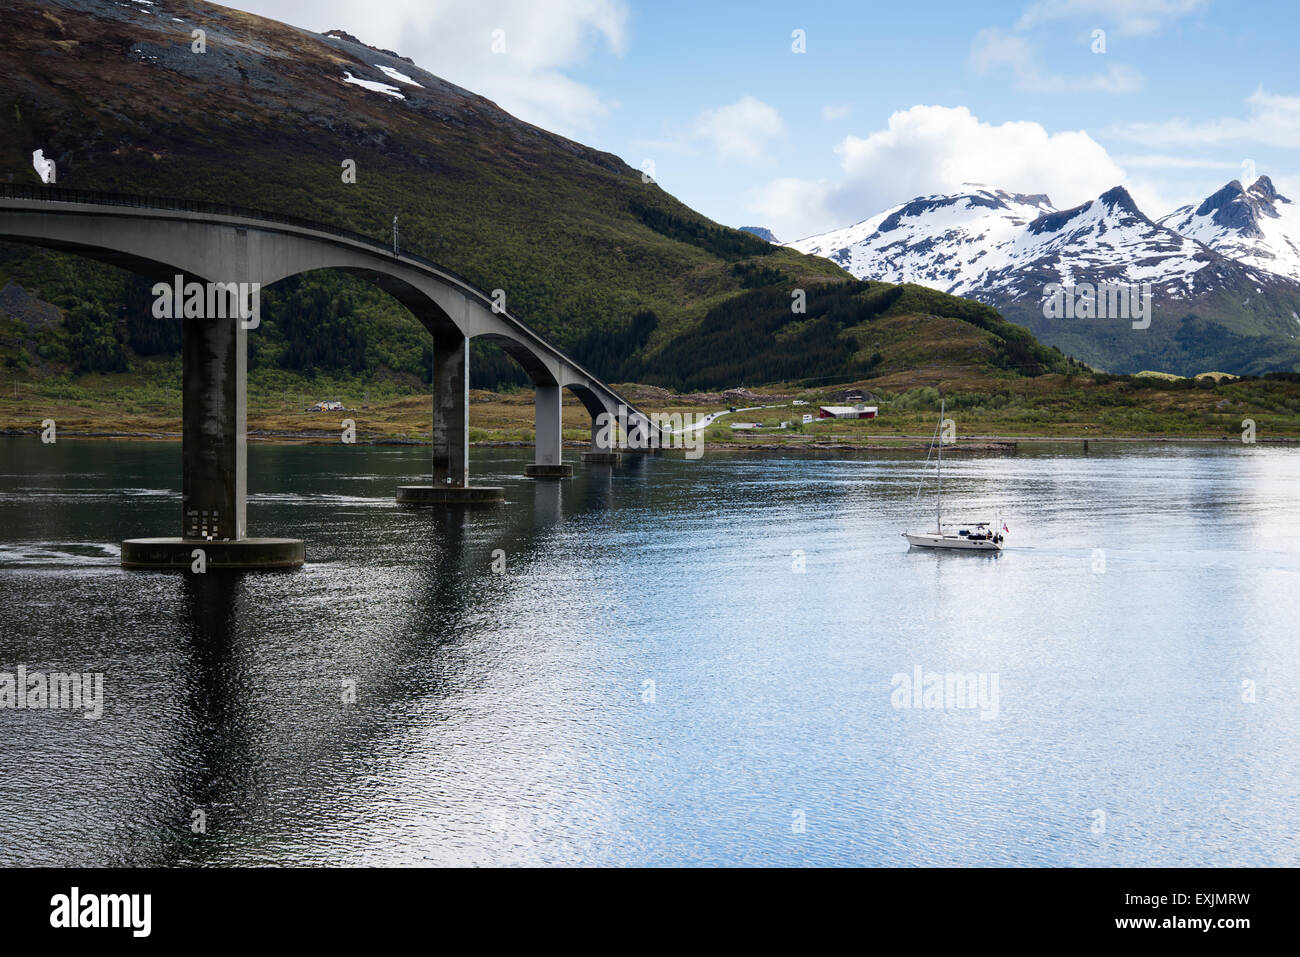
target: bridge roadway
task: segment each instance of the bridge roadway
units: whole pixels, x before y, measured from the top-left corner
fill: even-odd
[[[293,217],[218,204],[57,188],[0,184],[0,240],[61,250],[118,266],[173,288],[179,275],[183,284],[243,284],[261,290],[290,277],[320,269],[337,269],[366,279],[403,303],[433,336],[432,464],[430,485],[399,487],[396,500],[408,504],[475,505],[503,502],[502,488],[471,485],[468,464],[469,341],[476,336],[496,343],[523,366],[535,388],[535,460],[525,471],[533,478],[561,478],[573,473],[562,457],[562,389],[574,392],[592,417],[592,445],[584,460],[613,463],[622,451],[654,451],[663,436],[648,417],[470,282],[429,260],[356,233]],[[191,567],[200,548],[207,568],[296,567],[305,557],[301,540],[250,537],[246,517],[247,335],[256,333],[257,313],[205,294],[205,310],[183,320],[183,493],[181,535],[123,542],[122,565],[129,567]],[[613,434],[596,426],[603,412],[627,424]]]

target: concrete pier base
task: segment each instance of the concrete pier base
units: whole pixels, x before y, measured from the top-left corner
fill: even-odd
[[[190,571],[196,559],[193,553],[197,549],[203,550],[206,571],[286,569],[300,567],[306,559],[303,540],[276,538],[247,538],[239,540],[211,540],[164,537],[126,540],[121,545],[121,566],[132,569],[168,569]]]
[[[581,459],[584,463],[595,464],[602,464],[617,465],[621,460],[621,455],[619,452],[597,451],[591,451],[581,453]]]
[[[396,499],[399,504],[416,505],[460,505],[473,506],[502,504],[505,500],[503,487],[493,487],[439,486],[421,485],[419,486],[402,486],[397,489]]]
[[[524,473],[526,477],[546,479],[558,479],[573,477],[573,466],[569,464],[534,464],[525,465]]]

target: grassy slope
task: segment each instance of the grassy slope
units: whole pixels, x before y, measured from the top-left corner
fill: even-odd
[[[8,79],[0,101],[0,164],[20,182],[34,182],[29,151],[39,146],[59,161],[60,185],[148,192],[246,204],[330,221],[381,238],[398,212],[405,245],[448,265],[488,289],[505,288],[511,309],[567,348],[623,336],[637,314],[650,309],[658,320],[625,369],[595,366],[606,375],[701,389],[794,378],[815,389],[858,379],[900,396],[930,384],[949,390],[1041,396],[1064,383],[1071,364],[986,307],[916,287],[852,282],[833,264],[725,231],[681,204],[615,157],[515,121],[489,102],[399,63],[427,86],[404,103],[341,83],[343,70],[374,77],[375,54],[213,5],[181,0],[136,9],[71,0],[12,0],[0,10],[0,68]],[[351,405],[368,389],[376,406],[393,405],[382,427],[390,435],[427,429],[419,381],[426,338],[408,314],[380,292],[351,279],[312,276],[281,296],[290,313],[313,291],[343,305],[352,335],[365,335],[368,365],[363,374],[276,371],[295,346],[285,324],[270,319],[253,344],[253,426],[302,425],[295,392],[306,401],[348,393]],[[173,357],[143,358],[128,345],[129,375],[70,377],[66,353],[76,344],[66,328],[39,332],[0,318],[0,359],[15,360],[0,375],[0,426],[29,427],[33,414],[56,410],[61,423],[171,432],[179,420],[178,374]],[[52,253],[14,247],[0,252],[0,283],[11,275],[67,310],[85,302],[126,303],[131,278],[115,270]],[[1098,414],[1109,402],[1077,379],[1073,402]],[[189,29],[206,28],[210,51],[200,58],[188,53]],[[344,157],[358,161],[358,184],[342,184],[338,166]],[[790,291],[807,289],[808,313],[790,312]],[[492,427],[507,433],[524,427],[508,416]]]
[[[914,374],[892,373],[859,382],[882,412],[879,420],[820,422],[794,432],[733,435],[726,418],[707,432],[709,446],[769,444],[797,447],[813,442],[887,443],[908,436],[927,436],[932,432],[941,389],[962,440],[975,436],[1156,437],[1213,438],[1239,442],[1244,418],[1255,421],[1260,442],[1300,437],[1300,385],[1273,380],[1171,381],[1157,378],[1051,374],[1027,378],[933,369]],[[428,440],[429,398],[396,384],[362,387],[350,380],[312,380],[266,370],[253,376],[249,407],[249,429],[338,441],[343,417],[355,420],[361,441],[399,439]],[[179,370],[170,375],[89,375],[73,383],[51,379],[0,392],[0,431],[19,430],[34,437],[42,418],[55,418],[62,435],[81,432],[177,435],[180,429]],[[531,390],[500,394],[472,392],[470,412],[471,440],[531,442],[534,410]],[[797,422],[819,404],[837,403],[845,385],[804,387],[794,384],[773,388],[771,401],[783,406],[736,417],[774,425],[784,420]],[[723,409],[739,400],[713,396],[658,397],[624,385],[642,408],[655,411],[704,412]],[[585,410],[571,397],[565,404],[565,437],[577,443],[590,440],[590,420]],[[342,414],[304,413],[304,404],[325,397],[341,399],[350,410]],[[795,397],[807,400],[808,406],[788,405]]]

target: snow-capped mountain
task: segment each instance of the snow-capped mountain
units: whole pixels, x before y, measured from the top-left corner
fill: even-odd
[[[1031,221],[1055,210],[1046,195],[1025,195],[975,186],[966,192],[919,197],[851,226],[788,244],[800,251],[829,258],[857,277],[895,282],[913,282],[969,296],[991,267],[990,250],[1010,245]]]
[[[798,250],[828,257],[859,278],[898,282],[912,282],[998,305],[1028,297],[1042,299],[1044,286],[1052,282],[1072,286],[1082,282],[1150,283],[1169,298],[1182,299],[1229,287],[1244,279],[1267,283],[1273,279],[1266,271],[1245,269],[1204,244],[1151,221],[1140,211],[1124,187],[1115,187],[1095,200],[1067,210],[1056,210],[1046,195],[1026,195],[978,187],[966,192],[917,198],[856,225],[789,244]]]
[[[1160,219],[1160,223],[1182,235],[1192,238],[1239,262],[1300,281],[1300,206],[1278,193],[1268,176],[1260,176],[1248,189],[1235,179],[1197,206],[1184,206]]]
[[[1266,178],[1259,188],[1241,192],[1239,184],[1233,184],[1195,209],[1182,210],[1158,224],[1143,214],[1124,187],[1115,187],[1083,205],[1058,211],[1046,195],[1033,196],[968,184],[961,192],[919,197],[851,226],[788,244],[795,249],[829,258],[860,279],[911,282],[991,304],[1042,339],[1076,356],[1113,370],[1156,367],[1150,364],[1163,356],[1166,368],[1182,353],[1211,360],[1212,341],[1232,337],[1282,337],[1286,349],[1270,348],[1289,357],[1300,339],[1300,229],[1296,225],[1295,206],[1274,192]],[[1086,284],[1150,288],[1151,310],[1158,328],[1144,340],[1120,335],[1113,321],[1065,321],[1043,310],[1056,287],[1086,287]],[[1181,330],[1188,319],[1202,323],[1191,332]],[[1240,195],[1220,196],[1236,185]]]

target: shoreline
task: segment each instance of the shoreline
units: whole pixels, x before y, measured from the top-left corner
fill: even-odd
[[[1236,436],[1172,435],[1163,433],[1150,435],[1006,435],[984,434],[972,435],[944,448],[948,451],[1014,454],[1018,445],[1075,444],[1085,446],[1090,443],[1235,445],[1243,443]],[[897,435],[866,443],[842,442],[772,443],[728,443],[704,444],[713,451],[811,452],[834,451],[927,451],[930,447],[932,436]],[[337,431],[314,430],[301,432],[248,430],[248,442],[272,445],[341,445]],[[58,439],[181,442],[182,432],[156,432],[67,430],[59,432]],[[354,444],[370,446],[431,446],[431,440],[393,437],[364,438],[359,436]],[[483,440],[469,443],[472,448],[533,448],[533,442],[518,440]],[[1300,437],[1259,437],[1254,444],[1283,446],[1300,445]],[[40,437],[40,427],[23,429],[0,429],[0,438]],[[591,443],[566,439],[563,448],[586,451]],[[663,448],[664,452],[675,453],[684,452],[679,448]]]

